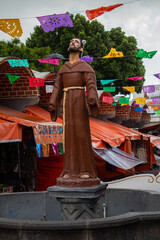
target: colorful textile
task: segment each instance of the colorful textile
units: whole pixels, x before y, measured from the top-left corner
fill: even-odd
[[[124,4],[114,4],[116,5],[112,5],[107,7],[102,7],[95,9],[90,10],[86,10],[86,14],[89,20],[91,20],[103,14],[108,11],[112,11],[114,9],[123,5]]]
[[[117,79],[114,79],[110,80],[100,80],[101,84],[104,85],[108,84],[114,81],[119,80]]]
[[[145,51],[142,49],[141,48],[138,52],[138,55],[137,53],[136,57],[141,58],[150,58],[151,59],[157,52],[158,51],[153,51],[149,52]]]
[[[1,30],[6,33],[10,35],[12,37],[21,37],[21,36],[23,32],[21,27],[20,20],[18,19],[0,19],[0,30]]]
[[[42,156],[45,157],[49,157],[49,153],[50,145],[48,144],[42,144]]]
[[[129,98],[125,98],[121,97],[119,99],[119,104],[127,104],[128,106],[129,102]]]
[[[59,154],[64,154],[63,147],[63,142],[59,142],[61,143],[58,143],[59,149]]]
[[[93,62],[93,57],[91,57],[87,55],[88,56],[82,56],[84,57],[80,58],[80,60],[84,60],[86,62]]]
[[[39,62],[45,63],[49,63],[55,65],[59,65],[59,60],[57,59],[38,59]]]
[[[146,98],[136,98],[136,104],[140,104],[144,105],[146,102]]]
[[[59,155],[59,144],[57,143],[52,143],[52,148],[54,155]]]
[[[109,92],[115,92],[115,87],[103,87],[103,90]]]
[[[135,81],[143,79],[143,76],[140,76],[136,77],[132,77],[129,78],[127,79]]]
[[[111,48],[111,49],[108,55],[103,57],[104,58],[111,58],[120,57],[124,57],[123,53],[121,52],[117,52],[115,48]]]
[[[8,60],[8,64],[9,63],[11,67],[29,67],[29,64],[27,59],[13,59],[11,60],[12,59]]]
[[[123,87],[123,88],[132,93],[136,92],[135,91],[135,86],[131,86],[129,87]]]
[[[45,85],[46,93],[52,93],[54,86],[52,85]]]
[[[11,84],[17,80],[19,77],[20,79],[20,76],[16,76],[11,74],[6,74]]]
[[[160,97],[155,97],[153,98],[152,99],[153,103],[160,103]]]
[[[40,78],[29,78],[29,86],[32,87],[39,87],[44,86],[44,79]]]
[[[103,96],[102,102],[107,103],[112,103],[113,101],[113,97],[105,96]]]
[[[39,144],[36,144],[36,150],[39,158],[42,157],[42,148],[41,144],[37,143]]]
[[[39,20],[39,21],[42,27],[45,32],[54,31],[55,29],[56,28],[63,27],[61,26],[66,27],[73,27],[73,23],[70,17],[69,13],[64,14],[50,15],[39,17],[36,18]]]
[[[142,86],[143,92],[146,93],[150,93],[155,92],[155,86],[154,85],[151,85],[147,86]]]
[[[160,73],[156,73],[158,74],[152,74],[159,79],[160,79]]]

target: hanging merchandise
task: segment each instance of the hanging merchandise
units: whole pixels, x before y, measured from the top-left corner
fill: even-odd
[[[59,142],[61,143],[58,143],[59,147],[59,152],[60,154],[64,154],[63,147],[63,142]]]
[[[129,103],[129,98],[120,97],[119,100],[119,104],[124,104],[128,105]]]
[[[117,79],[114,79],[110,80],[100,80],[101,84],[104,85],[108,84],[114,81],[119,80]]]
[[[117,88],[113,87],[103,87],[103,90],[109,92],[115,92],[115,89]]]
[[[54,155],[59,155],[59,144],[57,143],[52,143],[52,148]]]
[[[155,92],[155,86],[154,85],[151,85],[147,86],[142,86],[143,92],[146,93],[150,93]]]
[[[12,37],[21,37],[21,36],[23,32],[21,27],[20,20],[18,19],[0,19],[0,30],[1,30],[6,33],[10,35]]]
[[[32,87],[39,87],[44,86],[44,79],[40,78],[29,78],[29,86]]]
[[[52,93],[54,86],[52,85],[45,85],[46,93]]]
[[[49,15],[40,17],[36,17],[39,21],[42,27],[45,32],[54,31],[56,27],[57,28],[62,27],[62,26],[65,27],[73,27],[73,23],[70,17],[69,13],[65,13],[67,14],[63,14]]]
[[[37,143],[39,144],[36,144],[36,150],[39,158],[42,157],[42,148],[41,144]]]
[[[27,59],[9,59],[11,60],[7,60],[11,67],[29,67],[29,64]]]
[[[143,76],[139,76],[137,77],[133,77],[127,78],[130,80],[137,81],[138,80],[142,80],[143,78]]]
[[[42,156],[45,157],[49,157],[49,155],[50,145],[48,144],[42,144]]]
[[[158,52],[156,51],[149,52],[142,50],[144,49],[141,49],[138,51],[138,55],[137,53],[136,57],[141,58],[150,58],[150,59]]]
[[[131,86],[129,87],[123,87],[123,88],[132,93],[136,92],[135,91],[135,86]]]
[[[55,65],[59,65],[59,60],[57,59],[38,59],[39,62],[45,63],[49,63]]]
[[[111,49],[108,55],[103,57],[104,58],[114,58],[117,57],[115,58],[120,57],[124,57],[123,53],[121,52],[117,52],[115,48],[111,48]]]
[[[114,4],[116,5],[111,5],[106,7],[102,7],[95,9],[90,10],[86,10],[86,14],[89,20],[91,20],[105,13],[106,12],[111,11],[118,7],[122,6],[124,4]]]
[[[84,60],[86,62],[93,62],[93,57],[91,57],[87,55],[88,56],[84,56],[80,58],[80,60]]]
[[[136,104],[140,104],[144,105],[146,102],[146,98],[136,98]]]
[[[20,76],[16,76],[11,74],[6,74],[11,84],[15,82],[19,77],[20,79]]]
[[[112,103],[113,101],[113,97],[105,96],[103,96],[102,102],[107,103]]]

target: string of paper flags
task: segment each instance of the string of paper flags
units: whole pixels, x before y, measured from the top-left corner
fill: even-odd
[[[57,28],[62,27],[72,27],[74,26],[69,13],[64,13],[66,14],[58,14],[50,15],[35,17],[40,23],[42,27],[42,29],[46,32],[53,31]],[[21,37],[23,33],[22,26],[21,28],[20,18],[15,18],[17,19],[0,19],[0,30],[8,34],[12,37]],[[117,8],[126,4],[136,2],[137,0],[126,3],[123,3],[112,5],[106,7],[102,7],[95,9],[89,10],[85,10],[86,15],[90,21],[91,20],[92,20],[103,14],[107,12],[109,12]],[[80,12],[82,11],[78,11],[76,12]]]

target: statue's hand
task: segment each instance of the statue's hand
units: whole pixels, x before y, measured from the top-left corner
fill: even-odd
[[[48,109],[50,112],[54,111],[56,109],[54,105],[50,104],[49,103]]]
[[[93,98],[89,99],[89,102],[87,102],[91,105],[95,105],[96,104],[96,100]]]

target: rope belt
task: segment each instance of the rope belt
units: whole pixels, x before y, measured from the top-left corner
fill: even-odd
[[[65,108],[66,98],[66,94],[69,90],[73,90],[78,89],[84,90],[84,87],[78,86],[74,86],[76,87],[71,87],[65,88],[63,89],[64,93],[63,104],[63,149],[65,153]]]

